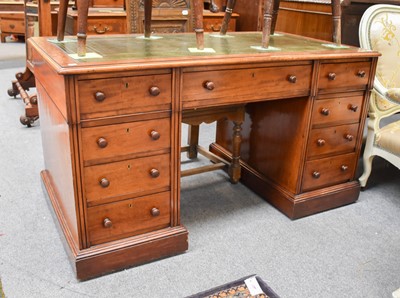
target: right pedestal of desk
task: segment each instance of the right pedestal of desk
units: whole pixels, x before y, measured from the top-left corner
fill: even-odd
[[[278,98],[267,101],[251,103],[246,106],[246,116],[242,132],[242,182],[289,217],[295,219],[351,203],[358,199],[360,188],[356,175],[356,171],[362,143],[364,122],[370,88],[365,70],[370,70],[370,61],[356,60],[345,63],[338,61],[320,62],[312,83],[310,96],[282,99]],[[210,145],[211,150],[225,158],[230,159],[232,126],[227,120],[218,122],[216,142]]]

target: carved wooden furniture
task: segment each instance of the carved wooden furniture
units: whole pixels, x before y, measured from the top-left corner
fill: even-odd
[[[72,262],[79,279],[85,279],[186,251],[188,246],[187,231],[180,219],[180,183],[181,125],[186,113],[198,109],[218,109],[245,104],[245,118],[242,125],[241,168],[241,181],[292,219],[352,203],[358,199],[360,186],[355,174],[360,152],[369,96],[378,56],[377,52],[348,48],[327,47],[314,40],[291,35],[271,36],[271,45],[280,50],[266,51],[252,47],[260,43],[261,33],[231,32],[229,38],[217,38],[205,33],[205,45],[213,49],[215,53],[189,52],[188,47],[196,47],[195,35],[189,33],[161,35],[162,39],[144,39],[141,35],[91,36],[87,42],[92,55],[83,58],[76,55],[77,42],[55,43],[43,37],[31,38],[29,58],[34,67],[37,86],[45,167],[41,174],[45,189],[65,237]],[[232,121],[219,121],[217,127],[217,141],[211,145],[211,151],[229,162],[232,158]],[[205,89],[204,82],[214,82],[214,90]]]
[[[361,186],[365,187],[372,169],[372,162],[375,156],[379,156],[387,160],[400,169],[400,120],[390,120],[390,116],[400,112],[400,63],[399,59],[400,45],[400,6],[382,4],[373,6],[367,9],[361,20],[359,33],[361,47],[368,49],[378,51],[382,54],[378,62],[374,84],[374,88],[370,100],[367,138],[363,157],[364,171],[362,175],[359,179]],[[380,122],[383,118],[387,118],[386,126],[382,126]]]

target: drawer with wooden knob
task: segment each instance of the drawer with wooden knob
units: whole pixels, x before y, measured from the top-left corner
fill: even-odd
[[[313,158],[324,155],[333,154],[338,154],[351,152],[355,152],[356,141],[358,137],[358,130],[359,126],[358,123],[345,125],[335,126],[313,129],[311,132],[308,143],[308,150],[307,157],[308,159]]]
[[[126,32],[126,23],[125,18],[98,18],[94,19],[92,18],[88,18],[87,30],[87,34],[91,35],[96,34],[96,35],[107,34],[125,34]]]
[[[151,155],[161,151],[170,151],[170,118],[158,119],[143,121],[124,123],[104,126],[88,127],[82,129],[83,157],[85,166],[92,165],[101,161],[103,163],[116,158],[126,158],[135,154]]]
[[[342,98],[321,99],[315,101],[313,109],[312,123],[313,127],[318,126],[330,124],[354,123],[359,121],[361,113],[363,100],[363,96],[347,96]]]
[[[252,101],[279,98],[284,91],[287,97],[304,96],[308,96],[310,87],[312,66],[310,65],[283,66],[275,67],[248,68],[231,70],[219,70],[202,72],[187,72],[183,74],[183,83],[185,87],[183,90],[183,108],[211,106],[221,105],[228,101],[231,104],[245,102],[252,99]]]
[[[161,110],[171,110],[171,87],[172,81],[170,73],[162,74],[139,76],[83,80],[78,81],[79,109],[81,119],[91,119],[100,117],[115,116]]]
[[[302,184],[302,191],[307,191],[315,189],[349,181],[353,178],[354,173],[356,164],[356,154],[354,153],[347,154],[308,161],[306,163],[303,175]]]
[[[87,222],[90,245],[94,245],[110,241],[124,238],[168,227],[170,224],[171,213],[170,206],[170,192],[163,192],[147,196],[129,199],[102,205],[91,207],[87,209]]]
[[[90,206],[120,199],[123,197],[129,197],[138,196],[155,192],[165,191],[170,189],[170,154],[162,154],[154,156],[125,160],[118,162],[109,163],[86,167],[83,169],[84,177],[84,192],[87,204]]]
[[[318,88],[322,94],[325,90],[325,92],[332,92],[331,88],[337,90],[344,89],[348,91],[351,87],[354,90],[365,90],[367,87],[371,65],[369,61],[360,61],[362,62],[344,63],[322,63],[319,74]]]

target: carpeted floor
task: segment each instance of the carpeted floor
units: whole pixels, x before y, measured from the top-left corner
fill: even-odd
[[[400,170],[380,159],[374,160],[373,171],[367,189],[362,192],[357,203],[297,220],[292,221],[241,184],[231,185],[225,173],[217,172],[182,178],[181,209],[182,222],[189,229],[189,250],[182,254],[84,282],[78,282],[73,273],[41,188],[39,173],[43,168],[42,150],[39,121],[30,129],[19,124],[19,117],[23,112],[24,106],[20,99],[9,98],[7,91],[16,72],[24,70],[24,46],[0,44],[0,64],[1,70],[0,93],[0,276],[6,298],[61,298],[102,297],[131,298],[182,298],[251,274],[256,274],[264,279],[272,289],[282,297],[289,298],[373,298],[390,297],[400,285]],[[213,138],[213,125],[202,127],[202,142],[205,146]]]

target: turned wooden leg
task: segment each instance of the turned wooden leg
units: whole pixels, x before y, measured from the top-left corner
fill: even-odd
[[[68,0],[60,0],[59,2],[60,4],[59,5],[57,29],[57,40],[59,41],[63,41],[64,39],[65,29],[66,19],[68,7]]]
[[[145,16],[144,23],[144,36],[147,38],[149,38],[151,34],[151,25],[152,7],[152,0],[145,0],[144,3],[144,12]]]
[[[232,161],[228,170],[228,175],[229,173],[231,183],[238,183],[240,179],[241,175],[240,154],[241,143],[242,139],[241,137],[241,133],[242,127],[241,129],[242,122],[240,122],[234,121],[233,134],[233,138]]]
[[[77,0],[78,4],[77,3],[78,9],[78,27],[77,40],[78,38],[77,45],[77,52],[78,56],[85,56],[86,54],[87,23],[89,4],[89,0]]]
[[[204,50],[204,39],[203,18],[203,11],[204,5],[203,0],[194,0],[193,3],[194,16],[195,22],[194,21],[195,26],[194,30],[196,34],[196,38],[197,48],[199,50]]]
[[[236,0],[228,0],[227,5],[225,10],[224,19],[223,19],[220,31],[220,35],[225,35],[228,29],[229,24],[234,7],[236,3]]]
[[[263,18],[264,20],[262,38],[262,48],[268,48],[269,44],[270,37],[272,25],[273,2],[274,1],[268,0],[264,0],[264,14]]]
[[[198,153],[197,149],[199,138],[199,125],[189,125],[188,132],[188,139],[189,151],[187,152],[187,156],[190,160],[191,159],[197,158],[197,153]]]
[[[341,9],[340,0],[332,0],[331,3],[332,10],[333,26],[333,42],[334,42],[339,45],[341,44]]]
[[[279,10],[280,0],[273,0],[273,4],[272,17],[271,31],[270,34],[274,34],[277,21],[278,15]]]

